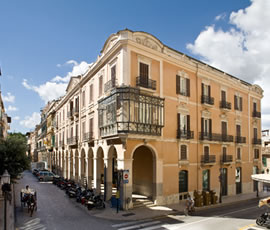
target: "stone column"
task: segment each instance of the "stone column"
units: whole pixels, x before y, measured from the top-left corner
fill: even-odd
[[[104,183],[105,188],[104,189],[106,190],[104,191],[106,196],[105,199],[106,201],[111,199],[112,193],[112,175],[113,177],[112,172],[112,158],[108,158],[104,159],[104,166],[106,169],[106,174],[104,175],[105,179]]]
[[[96,190],[97,193],[100,193],[101,191],[101,169],[100,160],[98,158],[94,158],[94,186]]]

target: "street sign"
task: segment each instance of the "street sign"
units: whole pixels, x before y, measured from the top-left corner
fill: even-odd
[[[129,181],[129,170],[123,170],[123,183],[127,184]]]

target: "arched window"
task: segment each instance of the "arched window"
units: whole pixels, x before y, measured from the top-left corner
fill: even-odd
[[[188,191],[188,171],[184,170],[183,170],[179,172],[179,193],[189,192]]]

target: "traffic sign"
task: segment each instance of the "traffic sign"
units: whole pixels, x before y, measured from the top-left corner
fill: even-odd
[[[123,183],[128,183],[129,181],[129,170],[123,170]]]

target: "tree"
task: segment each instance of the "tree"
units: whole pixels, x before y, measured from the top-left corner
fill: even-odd
[[[5,169],[7,169],[13,180],[17,178],[18,175],[22,172],[27,169],[29,169],[30,164],[30,160],[31,159],[26,156],[27,145],[27,141],[26,136],[20,133],[13,133],[9,134],[6,140],[0,140],[0,175],[2,175],[3,174]]]

